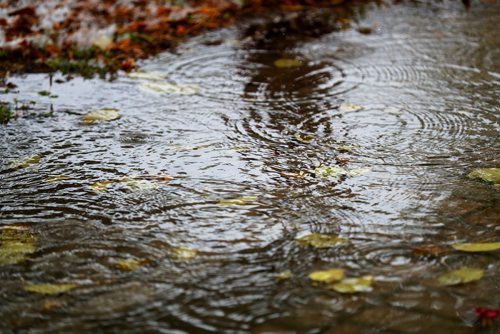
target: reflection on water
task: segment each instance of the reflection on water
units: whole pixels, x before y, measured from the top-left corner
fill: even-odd
[[[355,11],[353,24],[374,29],[371,34],[361,34],[355,29],[337,31],[336,13],[320,11],[304,17],[243,24],[238,28],[209,33],[184,44],[174,53],[165,53],[144,63],[143,70],[164,76],[171,85],[197,87],[194,95],[144,92],[139,86],[148,80],[122,76],[115,82],[73,80],[50,87],[46,74],[12,78],[20,88],[20,94],[7,94],[2,98],[37,103],[1,130],[0,216],[2,227],[20,224],[36,238],[36,248],[27,261],[1,267],[0,329],[38,332],[139,331],[172,333],[197,332],[307,333],[435,332],[466,333],[475,331],[465,319],[473,307],[499,307],[498,253],[465,254],[451,251],[440,259],[412,257],[412,247],[428,244],[449,245],[455,242],[495,241],[499,231],[499,192],[494,186],[464,178],[470,168],[499,166],[498,80],[500,76],[497,24],[500,17],[499,4],[475,4],[467,13],[459,3],[443,2],[436,4],[409,4],[369,9],[363,18]],[[350,296],[312,286],[307,277],[310,271],[331,267],[344,268],[351,277],[370,274],[375,276],[374,292]],[[478,282],[456,287],[437,287],[433,278],[446,271],[463,266],[483,268],[486,276]],[[293,239],[308,232],[333,233],[350,240],[331,249],[300,248]],[[370,170],[365,174],[331,180],[314,177],[315,167],[333,165]],[[78,287],[59,296],[36,294],[22,290],[26,283],[73,283]],[[78,122],[82,114],[100,108],[118,108],[122,119],[89,126]],[[38,153],[41,162],[21,169],[10,168],[12,160]],[[277,59],[301,60],[301,66],[275,67]],[[239,205],[220,205],[219,201],[244,197]],[[283,282],[275,278],[288,269],[294,275]],[[36,92],[50,89],[55,98],[41,97]],[[302,172],[303,178],[283,177],[283,173]],[[123,263],[137,263],[133,270],[123,270]]]

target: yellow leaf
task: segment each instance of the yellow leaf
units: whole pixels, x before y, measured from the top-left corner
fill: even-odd
[[[480,179],[484,181],[496,184],[500,184],[500,168],[477,168],[479,169],[474,169],[470,174],[469,172],[468,177],[472,179]]]
[[[116,264],[116,267],[120,270],[128,272],[133,271],[143,266],[148,263],[148,260],[144,259],[139,260],[135,259],[121,259],[123,260],[119,260]]]
[[[301,60],[297,59],[293,59],[281,58],[283,59],[279,59],[274,62],[274,65],[279,68],[284,68],[299,67],[303,64]]]
[[[344,270],[342,269],[338,269],[334,268],[336,269],[331,269],[323,271],[316,271],[309,274],[309,278],[313,281],[325,283],[330,283],[341,280],[344,276]]]
[[[493,242],[491,243],[461,243],[453,244],[452,247],[457,250],[467,252],[486,252],[490,251],[499,250],[500,248],[500,242]]]
[[[476,281],[482,278],[485,272],[481,269],[473,268],[468,268],[464,267],[459,269],[451,271],[442,275],[438,276],[438,282],[442,285],[456,285]]]
[[[61,182],[69,179],[69,177],[64,175],[51,175],[47,177],[46,182],[49,183],[59,183]]]
[[[96,192],[102,192],[106,190],[108,186],[116,182],[117,181],[108,180],[110,181],[104,181],[93,183],[90,187]]]
[[[96,111],[93,111],[88,113],[81,118],[81,122],[85,124],[94,124],[100,122],[106,121],[110,121],[118,119],[121,117],[117,109],[107,108],[103,108]]]
[[[28,255],[34,252],[36,239],[34,235],[22,229],[7,227],[0,229],[0,266],[16,264],[22,262],[27,259]]]
[[[57,294],[66,292],[75,288],[78,285],[72,284],[53,284],[47,283],[45,284],[30,284],[26,285],[23,287],[25,291],[38,293],[43,294]]]
[[[188,248],[182,247],[177,247],[179,248],[174,248],[170,251],[171,255],[172,258],[180,260],[188,260],[193,258],[197,256],[199,254],[196,250]]]
[[[368,275],[357,278],[351,278],[345,279],[338,283],[334,284],[328,287],[340,293],[346,293],[369,292],[373,290],[372,286],[373,280],[373,276]]]
[[[228,199],[222,200],[217,203],[217,205],[222,206],[223,206],[244,205],[255,201],[257,200],[257,196],[244,196],[240,197],[232,199]]]
[[[335,246],[339,244],[348,242],[348,240],[344,238],[339,237],[335,235],[328,234],[312,233],[299,238],[295,239],[296,243],[302,246],[311,246],[317,248],[329,248]]]
[[[15,169],[19,169],[26,168],[39,163],[41,159],[40,155],[36,154],[30,156],[15,160],[10,164],[10,168]]]

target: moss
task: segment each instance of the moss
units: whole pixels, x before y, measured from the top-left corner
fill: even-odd
[[[7,104],[0,102],[0,124],[4,124],[8,123],[11,118],[13,114],[8,105],[9,104]]]

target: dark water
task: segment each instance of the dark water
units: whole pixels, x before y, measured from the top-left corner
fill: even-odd
[[[483,329],[471,326],[470,313],[476,306],[500,308],[499,252],[470,254],[452,251],[438,258],[412,257],[412,248],[419,245],[498,241],[500,222],[498,187],[464,177],[475,167],[500,167],[499,154],[500,4],[475,3],[467,13],[460,2],[446,1],[353,9],[353,28],[341,31],[321,29],[315,20],[334,19],[338,13],[317,11],[301,30],[270,20],[205,34],[142,64],[142,71],[159,73],[183,92],[151,93],[139,87],[158,81],[121,76],[114,82],[76,79],[50,87],[47,74],[12,78],[21,92],[0,96],[4,100],[31,107],[6,126],[0,126],[0,222],[4,227],[18,224],[36,239],[35,250],[26,261],[0,267],[0,332],[27,332],[264,333],[498,333],[499,326]],[[345,296],[310,284],[309,272],[332,267],[344,268],[349,276],[374,275],[373,292]],[[453,287],[437,286],[434,279],[443,272],[463,266],[482,268],[486,274],[480,281]],[[302,248],[293,239],[311,232],[336,234],[350,241],[328,249]],[[365,174],[333,180],[317,178],[312,171],[320,165],[333,165],[347,158],[346,169],[364,168]],[[117,108],[122,119],[93,125],[80,124],[81,115],[98,108]],[[76,283],[75,289],[55,296],[26,292],[22,286],[39,283]],[[10,167],[13,160],[38,153],[40,163],[17,170]],[[130,273],[116,267],[124,258],[142,261],[142,266]],[[278,69],[273,62],[281,58],[301,59],[302,66]],[[198,251],[192,259],[177,259],[172,252],[180,246]],[[221,206],[219,201],[244,196],[257,197],[241,205]],[[147,189],[134,191],[119,179],[137,177]],[[309,172],[303,179],[283,177],[281,172]],[[93,183],[114,180],[105,191],[94,191]],[[289,269],[293,278],[279,282],[276,276]],[[39,96],[36,92],[50,89],[55,98]],[[358,33],[357,27],[372,27],[372,34]],[[173,181],[157,180],[159,174],[172,175]],[[67,179],[48,183],[50,176],[63,176]],[[348,103],[364,107],[359,111],[350,110]]]

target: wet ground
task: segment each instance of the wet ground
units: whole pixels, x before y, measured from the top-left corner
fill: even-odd
[[[292,29],[274,20],[249,23],[196,37],[173,52],[164,53],[142,64],[143,77],[121,75],[115,82],[75,79],[66,82],[56,75],[51,86],[46,73],[11,78],[20,92],[1,95],[2,101],[17,101],[19,117],[0,128],[0,226],[28,236],[35,246],[25,260],[0,267],[0,332],[61,332],[266,333],[498,333],[498,324],[485,328],[474,327],[471,312],[475,307],[500,307],[499,253],[460,253],[449,248],[452,243],[499,241],[499,187],[465,177],[475,167],[499,167],[499,83],[500,75],[499,4],[476,3],[466,12],[461,3],[448,1],[436,3],[408,3],[384,7],[369,6],[353,11],[353,29],[334,31]],[[310,283],[309,272],[333,267],[343,268],[348,276],[374,275],[373,291],[348,296]],[[439,286],[435,279],[442,273],[464,266],[484,269],[483,279],[458,286]],[[310,233],[335,234],[349,241],[329,248],[301,247],[294,239]],[[101,108],[116,108],[122,118],[90,125],[80,122],[83,114]],[[71,291],[50,295],[26,291],[27,284],[73,284]],[[434,257],[415,256],[414,247],[430,244],[443,246],[448,252]],[[320,178],[315,168],[333,165],[352,172],[336,178]],[[12,162],[37,154],[41,161],[13,168]],[[276,279],[285,270],[294,274],[288,279]],[[266,27],[273,33],[263,34],[254,26]],[[336,15],[319,11],[313,17]],[[50,91],[50,96],[40,96],[39,91]]]

